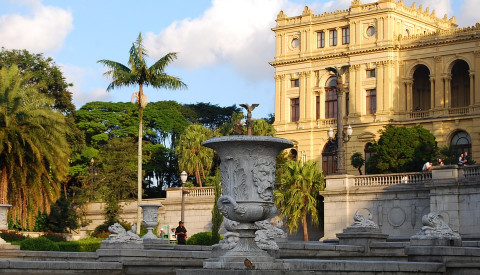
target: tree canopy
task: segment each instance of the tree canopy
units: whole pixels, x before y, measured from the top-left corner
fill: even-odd
[[[368,174],[383,173],[391,173],[414,172],[421,171],[422,167],[425,162],[434,160],[437,153],[437,144],[434,135],[421,126],[407,127],[395,127],[391,125],[387,125],[384,129],[380,130],[380,139],[372,144],[373,156],[369,158],[366,167]]]

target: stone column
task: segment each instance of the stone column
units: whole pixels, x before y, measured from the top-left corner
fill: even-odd
[[[364,102],[363,98],[363,94],[361,89],[362,77],[362,73],[361,75],[362,70],[362,66],[360,65],[353,65],[353,66],[355,70],[355,98],[353,99],[355,102],[355,112],[359,115],[364,115],[365,113],[365,109],[363,103]]]
[[[406,105],[405,103],[407,113],[411,112],[413,108],[412,107],[412,93],[413,83],[413,79],[406,79],[405,78],[404,83],[406,86]]]
[[[474,88],[475,84],[474,80],[475,72],[471,70],[469,70],[470,84],[470,100],[469,105],[474,105],[475,101],[475,92]]]
[[[444,91],[445,97],[445,101],[444,107],[447,108],[451,108],[451,99],[450,101],[451,95],[451,75],[449,74],[444,76],[443,76],[445,92]]]
[[[380,114],[384,112],[384,104],[383,106],[384,98],[384,93],[386,93],[384,86],[384,81],[387,81],[387,79],[384,79],[384,67],[383,62],[377,62],[377,89],[376,87],[377,93],[377,114]]]
[[[432,105],[432,108],[444,108],[444,101],[445,103],[444,93],[443,82],[441,77],[442,73],[442,67],[443,65],[442,60],[443,62],[442,57],[438,56],[434,57],[435,65],[435,73],[433,74],[435,77],[434,81],[435,93],[434,92],[435,100],[435,105]]]
[[[385,61],[383,68],[384,68],[384,75],[383,80],[384,78],[383,89],[384,90],[382,103],[384,113],[385,112],[389,112],[392,108],[391,104],[392,94],[392,85],[394,77],[392,77],[392,61],[388,60],[390,61]],[[377,91],[377,95],[379,94]],[[378,100],[377,103],[378,105]]]
[[[480,105],[480,83],[475,83],[474,91],[475,97],[475,103],[473,104]],[[480,51],[475,51],[474,54],[475,58],[475,62],[474,67],[475,65],[475,71],[480,72]],[[476,82],[475,80],[474,82]]]
[[[275,93],[276,91],[275,98],[275,112],[276,122],[281,122],[281,112],[282,114],[281,105],[282,92],[281,87],[281,78],[278,74],[274,76],[275,80]]]
[[[285,86],[285,75],[279,75],[279,82],[278,80],[279,85],[278,89],[280,94],[280,100],[279,98],[280,104],[280,113],[279,120],[281,123],[285,123],[288,121],[286,116],[287,116],[288,113],[286,108],[289,106],[289,102],[288,104],[287,101]]]
[[[435,75],[433,74],[431,74],[429,79],[430,81],[430,90],[431,88],[430,95],[430,109],[434,109],[435,105]]]
[[[312,108],[313,106],[313,102],[315,102],[315,100],[311,100],[316,96],[312,93],[311,84],[311,78],[312,72],[308,71],[303,74],[305,75],[304,82],[304,86],[302,90],[303,90],[305,97],[305,118],[307,121],[311,121],[315,115],[313,111],[316,108]]]
[[[300,105],[299,107],[300,111],[299,118],[299,122],[304,121],[306,117],[306,102],[307,104],[306,97],[306,72],[300,72],[299,75],[299,80],[300,84],[299,91],[299,101]]]
[[[322,87],[319,92],[320,99],[320,120],[324,120],[325,118],[325,97],[326,99],[325,89],[326,88]]]

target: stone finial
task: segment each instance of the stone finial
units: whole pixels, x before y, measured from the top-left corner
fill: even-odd
[[[352,0],[351,5],[351,7],[356,7],[362,5],[362,2],[359,0]]]
[[[421,3],[418,8],[419,11],[423,11],[423,6]]]
[[[452,16],[449,21],[450,22],[454,24],[458,24],[457,23],[455,16]]]
[[[431,15],[433,16],[436,16],[436,11],[434,8]]]
[[[418,233],[411,237],[411,240],[449,240],[454,241],[457,243],[461,243],[461,239],[460,235],[456,232],[454,232],[444,220],[440,214],[433,212],[430,213],[422,217],[422,224],[424,225]]]
[[[414,9],[416,8],[416,2],[413,2],[411,8]]]
[[[313,15],[313,13],[311,9],[307,6],[305,6],[303,12],[302,11],[302,16],[309,16]]]
[[[446,14],[444,14],[443,20],[446,21],[448,20],[448,15]]]
[[[277,16],[277,20],[279,20],[287,18],[287,16],[283,11],[282,9],[278,14]]]

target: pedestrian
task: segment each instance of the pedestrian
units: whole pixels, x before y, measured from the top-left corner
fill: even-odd
[[[431,171],[432,167],[432,162],[427,161],[423,166],[422,169],[423,172]]]
[[[467,160],[468,152],[464,152],[466,153],[462,153],[459,158],[458,162],[458,166],[464,166],[467,162]]]
[[[183,221],[179,221],[179,225],[176,229],[175,234],[177,237],[177,243],[180,244],[185,245],[186,243],[187,235],[187,231],[185,227],[184,228],[184,223]]]
[[[444,166],[443,160],[440,158],[438,158],[438,166]]]

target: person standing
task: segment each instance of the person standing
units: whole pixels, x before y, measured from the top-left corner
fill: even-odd
[[[438,166],[444,166],[444,162],[443,161],[441,158],[438,158]]]
[[[185,227],[184,228],[184,223],[183,221],[179,221],[179,225],[176,229],[175,234],[177,236],[177,240],[178,244],[180,244],[185,245],[186,243],[187,235],[187,231]]]
[[[427,162],[423,165],[422,170],[424,172],[431,171],[432,169],[432,162]]]

